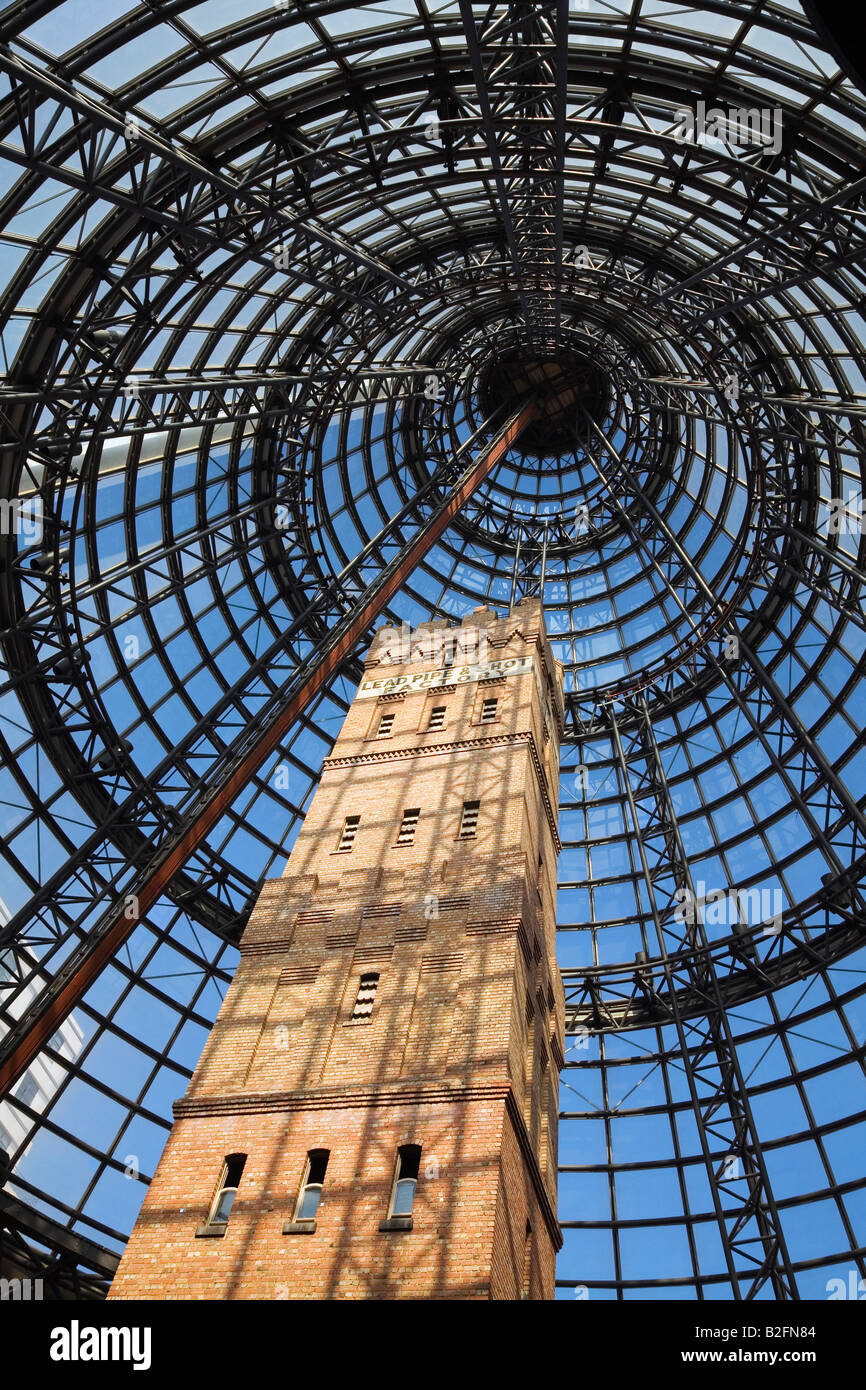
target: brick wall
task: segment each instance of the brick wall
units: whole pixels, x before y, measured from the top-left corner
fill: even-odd
[[[554,954],[556,823],[561,677],[544,634],[540,604],[528,599],[503,620],[482,609],[461,625],[483,629],[486,665],[499,668],[480,683],[458,662],[427,688],[442,659],[416,650],[409,661],[394,661],[393,634],[380,634],[368,655],[361,691],[349,711],[282,878],[266,882],[244,934],[239,967],[187,1092],[111,1291],[113,1298],[475,1298],[552,1298],[556,1225],[556,1080],[562,1060],[563,996]],[[387,1211],[399,1144],[422,1146],[411,1229],[379,1230]],[[309,1149],[331,1151],[315,1230],[288,1231]],[[217,1234],[206,1223],[226,1154],[248,1156],[228,1225]],[[361,977],[378,975],[372,1014],[352,1019]],[[480,801],[475,838],[459,839],[463,803]],[[421,809],[412,845],[395,844],[404,810]],[[350,854],[337,850],[346,816],[361,817]],[[445,727],[427,730],[432,706],[446,706]],[[482,700],[498,701],[494,722],[481,722]],[[388,736],[377,737],[382,713],[395,715]]]

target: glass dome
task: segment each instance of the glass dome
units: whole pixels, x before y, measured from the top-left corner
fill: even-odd
[[[66,1285],[97,1295],[110,1277],[237,959],[236,946],[262,879],[281,872],[360,675],[361,642],[172,873],[116,951],[101,947],[105,914],[136,895],[149,864],[177,842],[373,577],[424,527],[419,502],[525,398],[537,413],[388,604],[381,620],[416,625],[541,593],[568,700],[560,795],[559,943],[570,1025],[560,1127],[561,1298],[824,1298],[828,1279],[866,1270],[863,870],[866,861],[862,503],[864,416],[863,99],[795,0],[687,5],[650,0],[494,5],[287,0],[248,9],[231,0],[151,5],[15,0],[0,11],[2,446],[0,564],[2,867],[0,914],[0,1058],[8,1056],[85,960],[89,983],[0,1104],[0,1143],[10,1160],[0,1217],[23,1262],[65,1252]]]

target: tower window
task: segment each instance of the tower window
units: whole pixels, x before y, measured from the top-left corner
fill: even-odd
[[[497,717],[498,701],[498,697],[490,697],[484,699],[482,703],[481,718],[482,723],[494,722]]]
[[[357,831],[360,821],[360,816],[356,815],[346,817],[342,829],[339,841],[337,847],[337,852],[350,852],[353,848]]]
[[[382,738],[386,737],[391,734],[394,722],[395,716],[393,712],[383,713],[380,719],[377,729],[376,738]]]
[[[380,976],[378,972],[361,974],[358,993],[356,998],[351,1017],[352,1022],[370,1021]]]
[[[476,834],[480,805],[480,801],[476,800],[463,802],[463,807],[459,834],[459,838],[474,838]]]
[[[416,828],[420,814],[420,808],[405,809],[396,843],[399,846],[413,845]]]
[[[389,1210],[389,1217],[411,1217],[420,1163],[421,1147],[417,1145],[406,1145],[399,1148],[394,1182]]]
[[[322,1149],[309,1150],[303,1178],[296,1205],[294,1220],[298,1222],[315,1220],[320,1203],[324,1180],[330,1154],[330,1150]]]
[[[445,726],[446,705],[435,706],[431,710],[427,728],[429,731],[442,730]]]
[[[531,1299],[532,1252],[532,1228],[530,1223],[527,1219],[525,1229],[523,1268],[521,1299]]]
[[[226,1157],[208,1223],[213,1226],[223,1226],[227,1225],[244,1169],[247,1155],[234,1154]]]

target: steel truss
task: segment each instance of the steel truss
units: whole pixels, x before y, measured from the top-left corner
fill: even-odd
[[[24,1300],[78,1301],[105,1298],[119,1260],[94,1242],[74,1237],[60,1225],[46,1219],[22,1203],[0,1193],[0,1268],[3,1280],[18,1281],[20,1297]]]
[[[656,932],[660,966],[666,987],[663,995],[655,993],[650,972],[644,973],[644,955],[638,954],[634,982],[673,1026],[695,1116],[734,1297],[751,1300],[769,1281],[778,1300],[797,1298],[797,1291],[730,1024],[720,996],[719,985],[708,950],[702,914],[670,796],[645,697],[641,694],[632,705],[630,726],[623,733],[612,709],[611,730]],[[684,1019],[678,1003],[683,987],[704,1006]],[[594,1008],[601,1014],[604,1005],[596,998]],[[688,913],[679,907],[687,893]]]
[[[145,223],[155,224],[170,240],[180,260],[191,267],[206,244],[221,250],[242,244],[247,255],[264,260],[267,248],[274,247],[267,263],[273,269],[281,256],[306,282],[363,306],[378,316],[383,305],[352,284],[358,272],[373,273],[379,286],[412,294],[413,286],[378,259],[310,219],[290,215],[268,187],[269,169],[253,164],[242,181],[201,162],[196,153],[101,99],[92,99],[59,77],[8,51],[0,54],[0,69],[11,83],[7,103],[16,113],[16,132],[22,144],[3,144],[3,155],[32,171],[63,177],[72,186],[95,192]],[[37,108],[47,102],[54,104],[52,116],[36,121]],[[53,129],[66,127],[54,142]]]
[[[470,0],[460,0],[460,9],[475,82],[483,132],[488,145],[504,234],[530,344],[541,352],[555,352],[560,342],[561,299],[558,287],[562,280],[565,134],[568,46],[568,0],[555,0],[540,4],[515,3],[497,12],[491,8],[478,29]]]
[[[832,393],[811,396],[806,393],[784,396],[748,389],[739,396],[739,408],[748,423],[749,434],[762,459],[761,475],[766,481],[763,524],[757,529],[760,565],[753,573],[754,580],[768,595],[782,568],[797,584],[805,584],[846,619],[866,629],[861,593],[864,579],[861,549],[863,530],[860,526],[855,555],[841,549],[841,525],[823,541],[819,535],[818,498],[813,494],[805,498],[809,511],[798,515],[791,486],[786,484],[778,463],[803,452],[826,459],[834,494],[842,502],[841,460],[849,459],[858,473],[866,442],[862,421],[866,408],[866,400],[833,398]],[[696,407],[705,392],[722,399],[722,383],[673,381],[660,379],[644,381],[659,409]]]
[[[160,380],[133,372],[121,382],[70,377],[54,387],[34,391],[0,385],[0,420],[11,432],[13,425],[11,406],[25,404],[43,413],[40,431],[33,441],[33,464],[58,470],[62,463],[52,445],[66,432],[73,432],[80,448],[95,439],[90,416],[98,402],[110,406],[110,415],[99,414],[101,440],[203,425],[209,421],[220,425],[290,418],[301,426],[327,398],[330,404],[342,399],[347,405],[361,405],[384,398],[382,387],[396,379],[416,380],[435,370],[432,365],[396,363],[392,366],[358,366],[348,382],[343,373],[212,373],[195,377],[171,376]],[[406,398],[415,394],[410,386]]]
[[[690,633],[701,640],[687,660],[694,670],[699,660],[711,670],[757,738],[827,862],[828,874],[820,910],[823,914],[823,935],[814,942],[815,904],[808,902],[785,916],[783,927],[761,953],[752,933],[736,933],[726,945],[733,958],[745,963],[745,972],[765,987],[773,987],[776,960],[785,942],[800,956],[795,968],[816,963],[862,939],[866,913],[863,878],[866,867],[866,817],[745,636],[751,614],[736,601],[727,603],[717,628],[721,646],[727,637],[731,647],[720,655],[706,639],[707,617],[723,607],[650,500],[645,496],[633,472],[620,459],[621,471],[650,522],[643,529],[636,525],[596,464],[611,500],[686,621]],[[635,999],[655,1001],[662,992],[642,987],[664,963],[641,966],[641,991],[634,990],[627,1004],[622,997],[623,976],[614,972],[603,980],[619,998],[614,1007],[603,1010],[607,1027],[633,1026],[641,1012],[631,1012]],[[607,726],[617,736],[616,701],[634,697],[613,694],[575,731],[585,735]],[[592,976],[582,984],[583,997],[593,996],[593,1017],[598,1018],[600,980]],[[709,970],[712,957],[706,941],[697,941],[694,949],[706,954],[702,967]],[[702,1000],[687,991],[688,1011],[704,1008]],[[578,1003],[571,1017],[580,1025],[582,1004]],[[791,958],[781,962],[780,976],[792,968]],[[839,933],[840,921],[851,930]],[[605,446],[615,454],[611,440]]]
[[[761,215],[767,224],[758,235],[746,239],[734,249],[715,258],[692,275],[664,289],[659,296],[661,302],[676,301],[691,329],[719,321],[747,306],[753,307],[816,274],[822,274],[862,263],[866,242],[862,233],[866,205],[866,177],[854,179],[822,198],[809,194],[801,197],[800,206],[789,196],[775,204],[763,198]],[[790,147],[786,154],[789,170],[796,166],[797,155]]]

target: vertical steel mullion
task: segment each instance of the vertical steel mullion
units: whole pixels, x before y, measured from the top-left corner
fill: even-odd
[[[826,781],[833,789],[840,802],[844,805],[862,833],[866,837],[866,817],[793,710],[780,688],[743,636],[734,632],[740,647],[758,679],[768,691]],[[598,430],[606,446],[617,460],[637,499],[652,518],[676,554],[694,583],[711,607],[717,607],[719,602],[677,538],[653,504],[646,496],[629,468],[623,463],[613,445],[602,432]],[[710,659],[730,688],[731,681],[724,667],[710,653]],[[593,467],[620,507],[608,481],[592,457]],[[732,623],[729,615],[724,618],[725,625]],[[668,589],[673,593],[673,585],[667,580]]]
[[[775,1238],[786,1277],[796,1298],[796,1284],[764,1156],[737,1053],[735,1040],[721,997],[717,973],[714,966],[693,880],[645,696],[641,694],[640,703],[644,729],[649,743],[663,801],[666,820],[673,835],[680,867],[694,907],[699,944],[705,964],[702,970],[704,989],[709,984],[716,1012],[708,1022],[710,1029],[720,1035],[713,1044],[724,1046],[729,1055],[734,1087],[731,1099],[741,1106],[749,1133],[750,1150],[742,1158],[753,1163],[775,1231],[769,1231],[764,1214],[756,1212],[759,1228],[763,1225],[766,1229],[762,1234],[765,1241]]]
[[[542,535],[539,588],[539,596],[543,604],[544,601],[544,589],[546,576],[548,541],[548,527],[545,521]]]
[[[721,662],[708,650],[707,658],[728,688],[736,704],[757,736],[774,770],[786,786],[797,808],[828,861],[835,866],[837,874],[844,875],[845,869],[834,847],[824,833],[784,765],[776,754],[761,724],[749,706],[748,701]],[[694,632],[698,631],[691,614],[646,542],[617,498],[612,486],[591,451],[587,450],[587,456],[607,489],[637,544],[645,553]],[[840,789],[839,798],[850,812],[866,837],[866,820],[811,739],[817,755],[814,760],[835,790]],[[801,722],[791,711],[795,733],[802,729]],[[761,677],[753,659],[751,663],[760,682]],[[742,639],[737,634],[741,647],[748,652]],[[669,536],[669,531],[659,517],[660,522]],[[757,663],[762,673],[765,668]]]
[[[715,1215],[720,1234],[734,1299],[739,1301],[741,1297],[738,1275],[728,1235],[727,1226],[718,1191],[715,1168],[708,1144],[703,1117],[703,1109],[691,1063],[690,1049],[678,1003],[675,981],[669,958],[641,827],[617,720],[611,707],[610,717],[619,774],[629,809],[656,932],[662,966],[668,990],[668,1000],[672,1020],[677,1036],[703,1158],[708,1177]]]
[[[518,527],[514,561],[512,572],[511,593],[509,607],[514,607],[517,601],[517,596],[519,569],[523,536],[523,527],[521,523]]]

